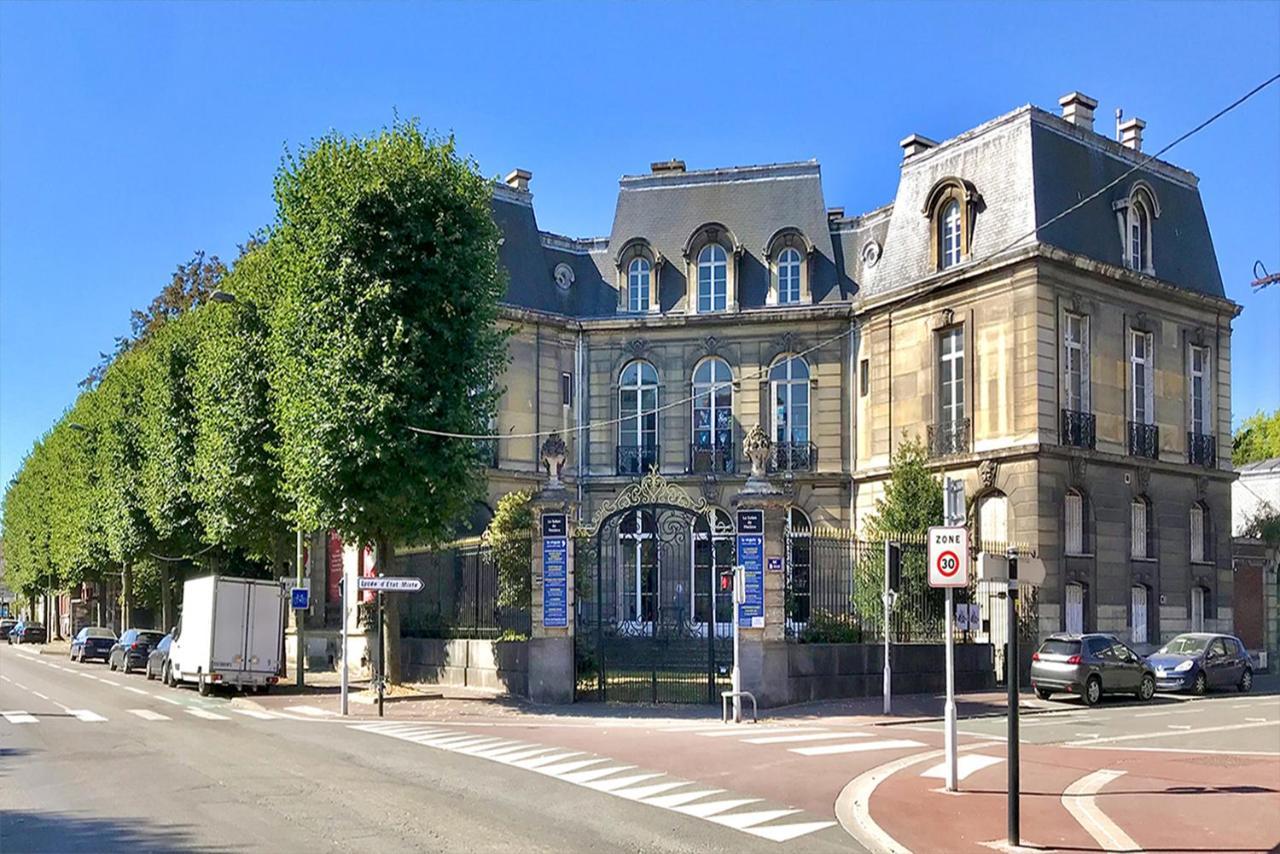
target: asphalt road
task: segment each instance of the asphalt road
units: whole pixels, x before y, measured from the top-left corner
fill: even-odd
[[[729,786],[711,799],[727,807],[654,807],[655,796],[643,803],[591,787],[591,770],[626,777],[624,769],[590,753],[564,755],[547,749],[518,765],[469,755],[464,733],[428,728],[363,730],[305,709],[266,712],[147,681],[139,674],[109,673],[104,664],[80,664],[18,648],[0,647],[0,849],[5,852],[294,851],[653,851],[657,852],[778,851],[781,843],[749,833],[733,824],[772,827],[784,816],[805,835],[795,843],[807,851],[859,850],[851,838],[826,822],[804,822],[804,813],[781,805],[735,798]],[[666,775],[654,773],[632,785],[633,791]],[[746,803],[760,806],[753,819],[740,817]],[[445,749],[423,744],[428,729]],[[735,811],[720,825],[716,812]],[[540,757],[556,764],[534,768]]]

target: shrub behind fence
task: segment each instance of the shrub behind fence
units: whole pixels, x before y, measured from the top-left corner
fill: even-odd
[[[425,586],[421,592],[401,595],[401,635],[405,637],[460,638],[528,637],[531,629],[531,610],[526,606],[501,607],[498,603],[499,581],[498,569],[489,546],[477,540],[457,543],[436,550],[411,552],[397,556],[395,574],[420,578]]]

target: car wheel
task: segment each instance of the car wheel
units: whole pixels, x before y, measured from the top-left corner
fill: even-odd
[[[171,688],[176,687],[176,681],[173,676],[171,667],[167,664],[166,664],[162,673],[162,680],[166,686]]]
[[[1192,693],[1197,696],[1201,696],[1205,694],[1207,690],[1207,678],[1204,672],[1202,671],[1198,673],[1193,682],[1192,689]]]
[[[154,681],[155,677],[153,671],[149,662],[148,662],[145,669],[145,678],[149,681]]]
[[[1095,675],[1088,678],[1082,697],[1086,705],[1090,706],[1094,706],[1100,701],[1102,693],[1102,684],[1100,678]]]
[[[211,683],[201,674],[198,684],[198,693],[202,696],[206,697],[210,695],[212,688]]]
[[[1252,672],[1250,668],[1246,668],[1243,673],[1240,681],[1238,685],[1238,690],[1243,693],[1251,691],[1253,680]]]
[[[1137,694],[1138,699],[1144,702],[1151,700],[1155,692],[1155,679],[1149,675],[1143,675]]]
[[[129,657],[125,656],[122,660],[122,670],[126,675],[132,673],[131,663]]]
[[[256,693],[261,695],[265,695],[269,693],[270,685],[262,685],[256,686]]]
[[[108,661],[109,670],[113,672],[117,671],[117,667],[115,663],[113,658],[109,658]]]
[[[1052,692],[1041,688],[1036,688],[1036,695],[1042,700],[1048,700],[1052,697]]]

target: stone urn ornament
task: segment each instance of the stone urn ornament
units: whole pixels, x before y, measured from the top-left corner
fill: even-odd
[[[772,445],[768,435],[759,422],[756,422],[746,435],[743,442],[743,449],[751,464],[750,480],[764,480],[766,476],[767,464]]]
[[[547,490],[558,490],[563,489],[563,484],[560,478],[563,466],[567,456],[567,448],[566,444],[557,431],[553,432],[546,438],[541,447],[540,452],[542,461],[547,470],[549,478],[547,485]]]

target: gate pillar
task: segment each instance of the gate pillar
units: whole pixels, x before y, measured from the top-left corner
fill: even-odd
[[[528,686],[530,699],[536,703],[567,703],[573,701],[575,672],[573,640],[574,612],[574,549],[573,540],[576,505],[571,494],[559,478],[565,458],[565,444],[558,434],[551,434],[542,445],[541,457],[549,472],[549,480],[530,502],[533,514],[531,577],[531,638],[529,643]]]
[[[752,693],[762,707],[781,705],[788,701],[788,659],[785,638],[785,570],[787,494],[767,480],[766,467],[771,448],[769,437],[757,422],[744,439],[744,450],[751,462],[752,471],[744,487],[733,500],[738,534],[738,562],[751,558],[756,545],[760,546],[759,567],[748,564],[746,581],[748,605],[744,606],[739,625],[739,666],[742,690]]]

